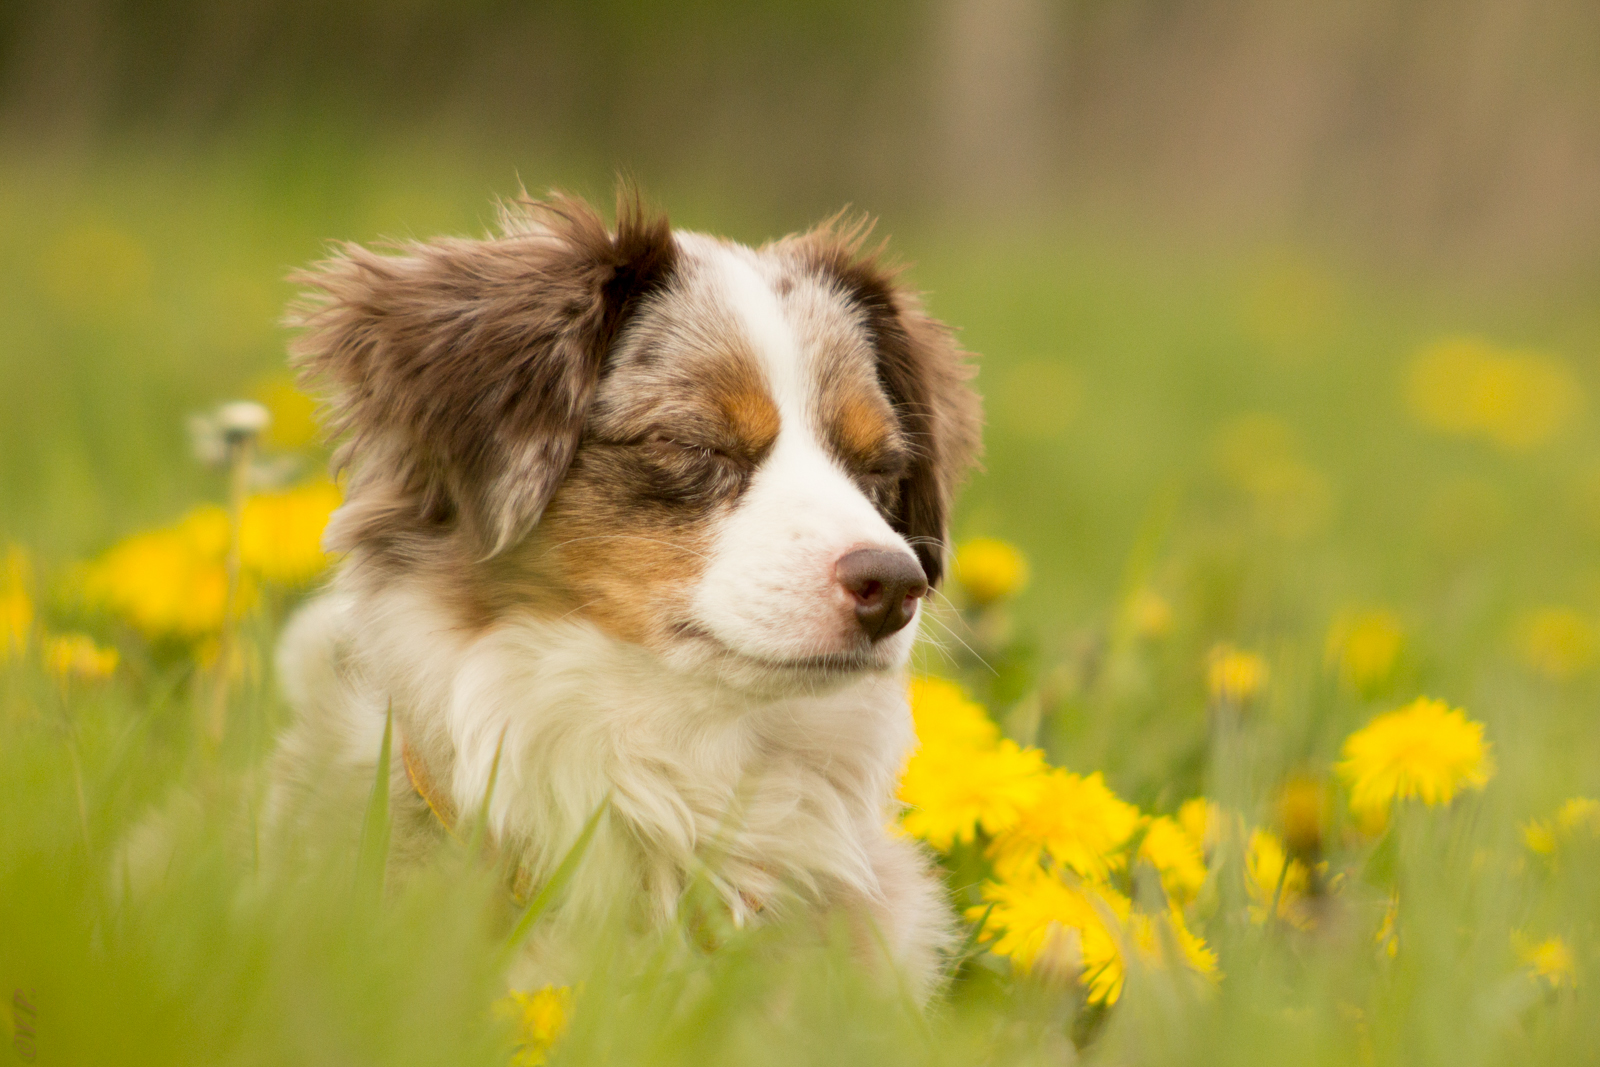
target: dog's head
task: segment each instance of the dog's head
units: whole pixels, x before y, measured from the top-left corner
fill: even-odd
[[[571,613],[690,670],[708,670],[731,679],[806,679],[895,666],[905,660],[922,596],[942,578],[950,497],[978,449],[979,412],[963,356],[949,334],[862,244],[862,228],[828,226],[755,249],[671,229],[625,196],[612,230],[586,205],[568,198],[516,206],[496,238],[413,243],[385,256],[351,245],[300,278],[314,291],[299,313],[301,366],[326,388],[350,476],[347,503],[329,526],[329,546],[402,567],[452,557],[451,572],[485,619],[513,610]]]

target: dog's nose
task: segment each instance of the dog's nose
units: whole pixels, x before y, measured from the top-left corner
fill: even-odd
[[[924,571],[916,558],[902,552],[877,549],[858,549],[841,556],[836,565],[836,579],[852,596],[858,622],[870,640],[875,642],[896,632],[905,626],[915,614],[917,600],[927,593],[928,585]]]

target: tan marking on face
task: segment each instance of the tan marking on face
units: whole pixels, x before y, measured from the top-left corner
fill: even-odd
[[[853,390],[837,395],[832,412],[826,415],[826,424],[833,443],[847,459],[865,463],[875,461],[894,447],[897,425],[887,404],[879,394]]]
[[[746,383],[744,387],[720,397],[719,407],[732,433],[751,455],[763,455],[777,438],[780,428],[780,417],[776,405],[766,391],[753,383]]]
[[[560,616],[587,619],[617,638],[660,650],[672,640],[672,621],[679,617],[701,572],[708,539],[703,523],[676,517],[667,509],[642,507],[630,502],[605,463],[591,463],[589,471],[578,471],[556,495],[535,533],[518,552],[533,585],[560,591]]]

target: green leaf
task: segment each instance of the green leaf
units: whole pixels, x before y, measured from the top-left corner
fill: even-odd
[[[389,800],[393,713],[391,700],[386,716],[385,727],[372,790],[364,816],[358,858],[356,882],[358,891],[380,899],[383,891],[390,835]]]
[[[508,957],[517,950],[533,926],[546,910],[577,869],[602,818],[610,806],[611,796],[609,791],[587,821],[577,838],[551,877],[540,889],[521,916],[506,943],[503,953]]]

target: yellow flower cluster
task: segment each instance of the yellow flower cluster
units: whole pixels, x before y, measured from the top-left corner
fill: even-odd
[[[1304,903],[1311,886],[1311,870],[1305,863],[1289,856],[1281,840],[1268,830],[1258,828],[1252,832],[1246,852],[1246,885],[1251,901],[1250,912],[1253,920],[1263,923],[1272,917],[1303,929],[1311,926],[1311,918],[1304,908]]]
[[[20,546],[10,545],[0,557],[0,664],[27,655],[35,629],[35,608],[31,590],[32,570],[28,555]],[[116,648],[102,648],[89,636],[81,633],[53,634],[43,631],[39,648],[45,669],[60,681],[72,679],[100,680],[108,677],[114,672],[120,657]]]
[[[512,1061],[513,1067],[540,1067],[547,1062],[549,1051],[568,1028],[573,1006],[573,989],[548,985],[532,992],[512,991],[494,1005],[496,1015],[513,1023],[516,1029],[517,1049]]]
[[[1481,339],[1458,338],[1441,341],[1421,351],[1412,361],[1407,392],[1408,403],[1417,420],[1440,433],[1483,438],[1508,449],[1523,450],[1546,443],[1569,425],[1584,405],[1583,389],[1566,364],[1542,353],[1504,350]]]
[[[1203,803],[1193,836],[1180,820],[1148,817],[1115,795],[1098,773],[1083,777],[1046,764],[1042,751],[1004,739],[986,712],[952,682],[929,678],[912,682],[911,705],[922,747],[907,766],[901,785],[904,830],[942,850],[979,843],[997,876],[981,890],[985,904],[971,909],[969,917],[989,916],[983,931],[996,953],[1009,957],[1020,968],[1077,978],[1092,1003],[1112,1003],[1121,995],[1130,951],[1151,966],[1182,964],[1208,976],[1216,972],[1216,958],[1187,927],[1180,905],[1196,896],[1205,879]],[[1135,856],[1151,864],[1169,889],[1171,907],[1160,917],[1137,913],[1113,880]]]
[[[999,731],[981,706],[967,699],[956,684],[932,678],[912,682],[912,709],[922,747],[906,769],[899,796],[909,808],[903,822],[905,830],[942,850],[973,841],[980,830],[992,837],[1016,825],[1041,795],[1046,764],[1038,749],[1021,749],[1015,742],[1000,737]]]
[[[123,617],[150,638],[192,641],[217,633],[223,626],[227,595],[226,557],[230,539],[228,515],[219,506],[200,506],[171,526],[134,535],[114,546],[80,573],[80,588],[86,603]],[[252,497],[245,505],[240,532],[240,555],[244,576],[240,607],[248,606],[257,582],[288,586],[305,585],[324,569],[328,560],[320,545],[322,530],[341,497],[331,483],[317,482],[294,489]]]
[[[206,506],[196,509],[173,526],[134,535],[117,544],[81,571],[80,588],[87,603],[121,616],[152,639],[171,638],[191,640],[213,633],[222,626],[227,592],[227,579],[224,562],[229,539],[227,514],[220,507]]]
[[[1217,958],[1189,925],[1189,906],[1204,898],[1214,858],[1225,850],[1241,856],[1250,919],[1308,930],[1317,923],[1317,899],[1340,888],[1340,875],[1329,876],[1321,857],[1332,793],[1329,781],[1308,771],[1291,776],[1278,791],[1274,812],[1282,837],[1200,797],[1185,802],[1174,815],[1147,815],[1114,794],[1100,774],[1080,775],[1049,766],[1041,752],[1004,738],[985,710],[952,682],[928,677],[911,683],[911,707],[921,744],[901,780],[902,829],[944,852],[962,848],[962,865],[981,856],[993,873],[967,917],[984,925],[978,937],[1020,970],[1077,980],[1088,1002],[1110,1004],[1120,997],[1130,966],[1173,967],[1215,977]],[[1380,830],[1394,802],[1412,799],[1444,805],[1464,789],[1482,789],[1494,772],[1483,725],[1426,696],[1376,718],[1348,738],[1337,771],[1360,823]],[[1600,838],[1600,802],[1579,798],[1568,802],[1551,820],[1537,820],[1525,830],[1530,848],[1553,852],[1557,841],[1585,829]],[[1258,657],[1225,648],[1211,663],[1228,663],[1212,695],[1236,701],[1258,690],[1266,669]],[[1167,902],[1154,913],[1141,912],[1130,899],[1130,865],[1145,863],[1157,873]],[[1398,950],[1393,906],[1378,939],[1390,956]]]
[[[1344,760],[1335,768],[1350,790],[1350,808],[1364,827],[1375,831],[1385,825],[1390,807],[1396,800],[1419,799],[1428,805],[1447,804],[1463,789],[1482,789],[1495,771],[1489,745],[1483,738],[1484,726],[1438,700],[1421,697],[1402,708],[1380,715],[1345,741]]]
[[[996,538],[975,538],[962,544],[957,551],[955,563],[956,577],[970,602],[981,607],[1020,592],[1026,585],[1028,578],[1027,560],[1015,546]]]

